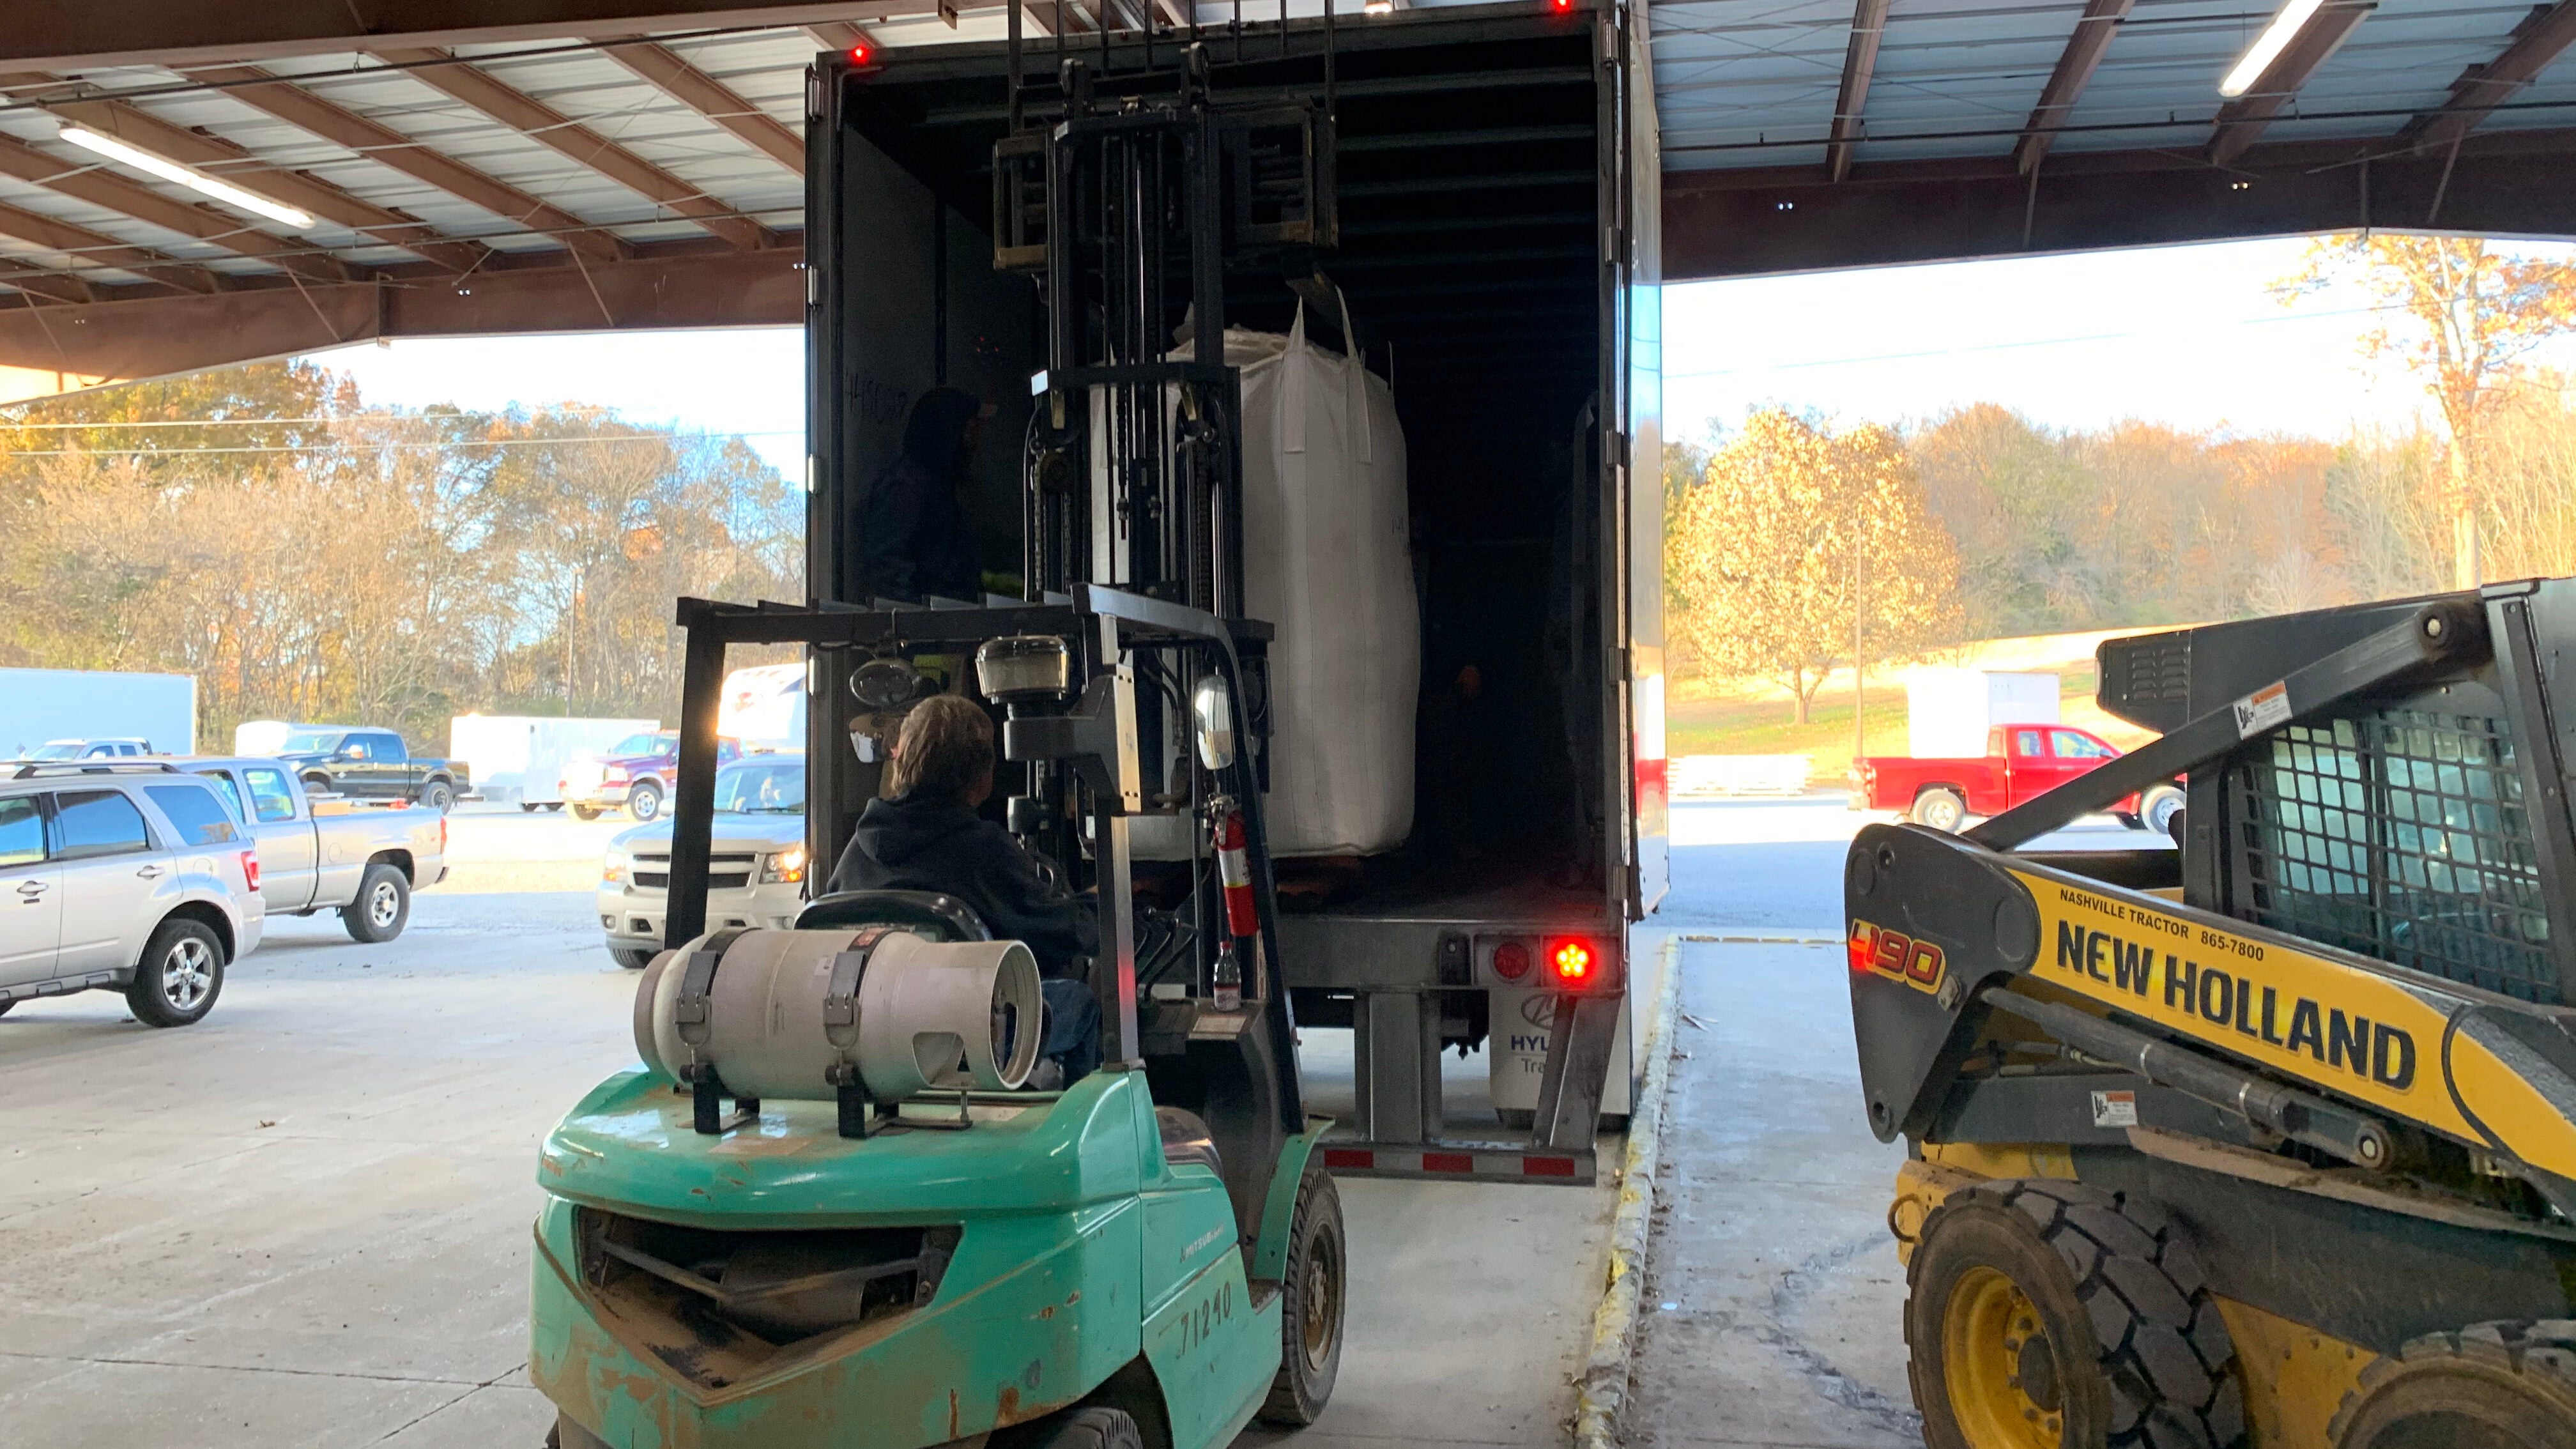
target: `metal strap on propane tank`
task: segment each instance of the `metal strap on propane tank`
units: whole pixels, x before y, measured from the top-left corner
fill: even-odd
[[[748,928],[736,927],[714,932],[687,958],[673,1016],[678,1035],[691,1054],[680,1075],[693,1092],[693,1130],[704,1135],[719,1135],[727,1129],[720,1112],[720,1098],[725,1095],[716,1064],[703,1058],[702,1050],[709,1038],[709,993],[725,952]],[[757,1118],[758,1101],[736,1098],[739,1118]]]
[[[875,1108],[854,1055],[857,1047],[859,1014],[858,996],[869,959],[878,943],[898,927],[888,924],[874,924],[858,929],[848,948],[834,956],[822,1008],[826,1036],[838,1055],[835,1063],[826,1069],[825,1080],[835,1088],[839,1136],[863,1140],[871,1134],[870,1121]]]

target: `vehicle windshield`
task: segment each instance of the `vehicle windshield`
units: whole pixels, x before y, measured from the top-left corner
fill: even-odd
[[[28,753],[25,758],[32,760],[61,760],[78,758],[84,743],[80,741],[58,741],[45,744]]]
[[[335,749],[340,736],[337,732],[298,732],[288,736],[280,747],[280,753],[327,753]]]
[[[608,753],[613,756],[658,756],[675,754],[678,746],[677,732],[666,733],[643,733],[630,736],[618,742]]]
[[[803,765],[773,763],[728,767],[717,774],[714,809],[720,813],[804,814],[805,804],[805,773]]]

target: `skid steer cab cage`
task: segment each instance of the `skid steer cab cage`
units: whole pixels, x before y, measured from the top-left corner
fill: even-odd
[[[2114,640],[2101,647],[2101,706],[2164,737],[1955,838],[1908,825],[1866,827],[1848,853],[1845,882],[1854,1010],[1867,1113],[1878,1136],[1934,1143],[2065,1143],[2074,1151],[2122,1147],[2220,1172],[2251,1170],[2225,1153],[2293,1154],[2401,1214],[2542,1233],[2576,1215],[2576,855],[2565,775],[2572,701],[2553,700],[2552,664],[2576,635],[2576,581],[2552,580]],[[2176,851],[2070,853],[2016,848],[2151,781],[2189,777]],[[2463,1301],[2447,1324],[2501,1316]]]

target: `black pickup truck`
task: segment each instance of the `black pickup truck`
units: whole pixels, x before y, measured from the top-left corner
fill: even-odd
[[[469,768],[464,763],[412,755],[399,733],[379,728],[301,730],[287,738],[277,757],[291,765],[309,792],[330,792],[358,798],[397,798],[444,812],[471,791]]]

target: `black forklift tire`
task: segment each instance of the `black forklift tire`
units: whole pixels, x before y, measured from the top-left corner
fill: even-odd
[[[1347,1285],[1346,1239],[1337,1186],[1319,1159],[1310,1157],[1299,1184],[1282,1287],[1282,1364],[1258,1418],[1270,1424],[1293,1427],[1312,1424],[1323,1411],[1334,1389],[1342,1346]]]
[[[1146,1449],[1142,1433],[1135,1419],[1125,1410],[1093,1403],[1068,1409],[1039,1422],[1037,1435],[1023,1437],[1023,1431],[1015,1430],[993,1436],[997,1442],[1007,1438],[1030,1449]]]
[[[367,865],[357,895],[338,912],[347,933],[357,942],[369,944],[388,942],[399,936],[407,924],[410,892],[409,880],[398,866],[380,861]]]
[[[2576,1449],[2576,1320],[2485,1322],[2454,1332],[2428,1334],[2406,1342],[2397,1354],[2374,1361],[2346,1395],[2329,1427],[2328,1441],[2338,1449]]]
[[[2078,1183],[2047,1178],[1992,1181],[1950,1196],[1925,1222],[1910,1261],[1904,1323],[1909,1377],[1928,1449],[1983,1449],[2028,1441],[2081,1449],[2228,1449],[2243,1437],[2243,1411],[2232,1345],[2195,1256],[2153,1204]]]
[[[148,941],[124,997],[137,1022],[160,1029],[194,1024],[208,1013],[221,991],[226,961],[223,946],[213,929],[198,920],[176,917],[163,921]]]

